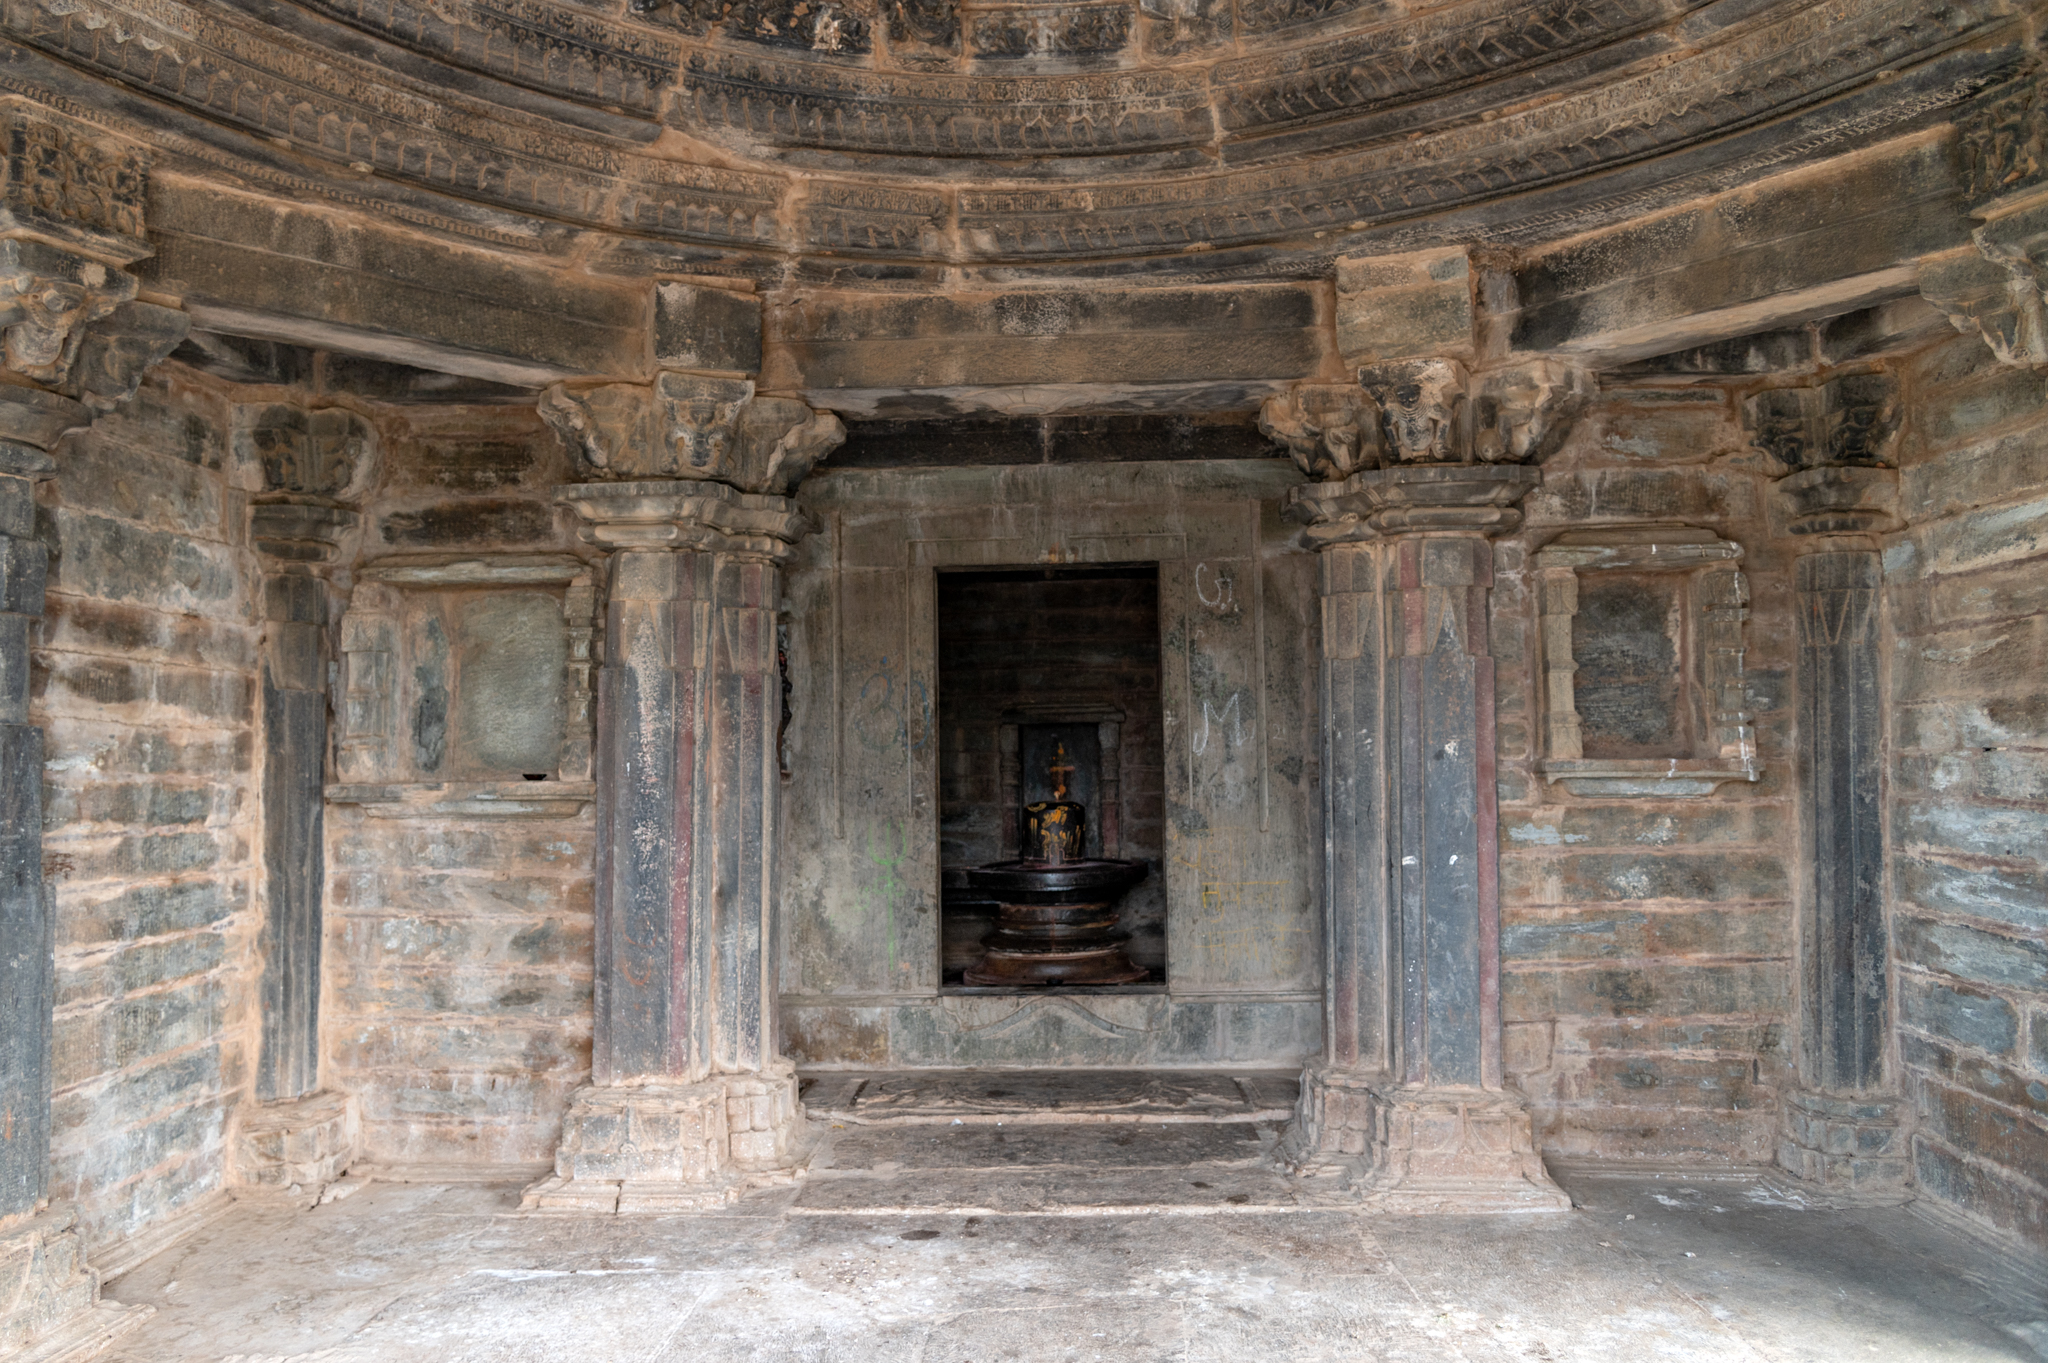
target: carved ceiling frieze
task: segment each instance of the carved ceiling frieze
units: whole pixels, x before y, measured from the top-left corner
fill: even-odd
[[[1024,25],[1026,49],[1066,22],[1045,5],[933,7],[901,0],[847,13],[840,50],[728,44],[733,23],[771,23],[781,0],[690,0],[692,21],[674,4],[638,18],[543,0],[445,0],[425,9],[394,0],[317,0],[291,25],[268,24],[237,0],[204,9],[180,0],[0,0],[9,36],[95,77],[110,77],[169,106],[301,157],[304,186],[375,207],[368,185],[403,186],[421,212],[445,200],[451,223],[502,212],[510,239],[521,220],[607,230],[720,249],[948,262],[1073,260],[1308,241],[1483,202],[1684,149],[1865,84],[1871,92],[1842,135],[1861,135],[1971,94],[2016,58],[1983,43],[1956,59],[1962,74],[1931,93],[1868,82],[2015,21],[1995,0],[1872,0],[1778,8],[1733,24],[1676,29],[1696,0],[1474,0],[1409,19],[1363,6],[1315,18],[1314,42],[1248,52],[1249,7],[1236,8],[1237,55],[1223,62],[993,75],[972,56],[985,17]],[[492,103],[490,81],[437,86],[308,30],[340,21],[493,77],[667,121],[695,138],[732,133],[742,145],[716,156],[692,139],[610,136],[531,102]],[[1429,107],[1480,82],[1607,46],[1636,64],[1485,112],[1462,94],[1459,117],[1429,117]],[[1069,6],[1194,31],[1207,0]],[[1251,137],[1286,127],[1335,129],[1378,108],[1403,111],[1309,154],[1286,138]],[[897,34],[936,52],[953,29],[963,55],[948,69],[896,56]],[[790,147],[855,154],[796,174],[774,163]],[[839,0],[787,0],[813,28]],[[1048,185],[1054,161],[1097,157]],[[209,136],[205,153],[221,165],[224,143]],[[173,129],[139,129],[169,146]],[[26,89],[19,65],[6,88]]]

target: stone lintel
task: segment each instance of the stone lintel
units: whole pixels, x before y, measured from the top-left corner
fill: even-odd
[[[586,1086],[573,1095],[555,1161],[555,1173],[528,1188],[522,1198],[521,1211],[654,1213],[722,1206],[752,1188],[786,1182],[793,1174],[802,1117],[793,1062],[777,1057],[761,1072],[719,1075],[691,1083],[650,1082]]]

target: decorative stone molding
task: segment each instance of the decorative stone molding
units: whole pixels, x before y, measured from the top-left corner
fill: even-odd
[[[1850,1194],[1859,1201],[1888,1203],[1908,1200],[1913,1179],[1905,1101],[1895,1097],[1866,1095],[1843,1096],[1795,1089],[1785,1093],[1781,1112],[1782,1124],[1777,1156],[1780,1167],[1825,1191]]]
[[[559,496],[586,521],[581,531],[585,541],[611,549],[675,549],[715,552],[781,564],[811,527],[795,503],[784,497],[747,494],[717,482],[662,481],[581,484],[565,488]]]
[[[1542,776],[1580,796],[1595,798],[1694,798],[1710,796],[1723,784],[1760,780],[1745,680],[1743,626],[1748,616],[1747,584],[1739,568],[1742,547],[1704,530],[1681,525],[1567,532],[1532,557],[1538,584],[1545,709]],[[1577,697],[1575,637],[1583,575],[1595,573],[1684,573],[1690,580],[1673,597],[1681,615],[1672,647],[1673,738],[1682,741],[1690,729],[1692,751],[1685,756],[1587,758]]]
[[[115,266],[132,263],[153,253],[144,236],[149,159],[144,151],[109,137],[96,128],[19,98],[0,100],[0,236],[29,236],[58,242]]]
[[[184,311],[133,299],[116,306],[106,317],[86,327],[64,389],[96,412],[110,412],[133,397],[147,371],[169,356],[190,332],[191,319]]]
[[[664,371],[651,385],[610,384],[582,390],[559,385],[542,394],[539,411],[586,467],[601,476],[638,480],[661,478],[714,481],[753,494],[787,496],[818,461],[845,440],[845,430],[837,417],[790,398],[757,396],[752,381]]]
[[[259,471],[265,494],[345,499],[365,481],[378,444],[375,428],[362,416],[343,408],[308,409],[289,403],[240,404],[231,410],[229,423],[231,451]]]
[[[1745,401],[1745,418],[1758,445],[1784,473],[1774,485],[1789,533],[1796,535],[1871,534],[1898,529],[1904,524],[1897,515],[1897,471],[1891,450],[1898,423],[1895,382],[1886,373],[1842,376],[1814,386],[1766,390]]]
[[[127,1305],[99,1299],[100,1274],[89,1265],[73,1211],[50,1210],[14,1223],[0,1223],[0,1357],[65,1360],[90,1358],[156,1313],[153,1305]]]
[[[1956,119],[1958,175],[1966,201],[1983,224],[1972,233],[1972,249],[1941,255],[1922,263],[1919,284],[1923,298],[1943,312],[1960,333],[1978,332],[2001,362],[2020,367],[2048,365],[2048,174],[2048,91],[2038,76],[2027,76],[1979,99]]]

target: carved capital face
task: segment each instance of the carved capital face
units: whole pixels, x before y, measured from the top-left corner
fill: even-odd
[[[180,310],[132,300],[115,308],[108,316],[86,328],[64,390],[97,411],[110,411],[133,396],[147,371],[168,356],[188,334],[190,317]]]
[[[647,470],[650,475],[660,473],[735,482],[736,469],[734,434],[741,414],[755,394],[753,382],[743,379],[721,379],[666,372],[657,377],[653,392],[662,412],[663,434],[673,456],[673,468]]]
[[[1386,460],[1390,463],[1461,463],[1470,461],[1470,417],[1467,400],[1467,376],[1463,364],[1450,358],[1391,362],[1363,367],[1359,372],[1360,385],[1378,410]]]
[[[719,482],[748,493],[786,495],[828,453],[845,439],[845,430],[835,415],[817,412],[795,399],[755,396],[752,382],[664,372],[651,386],[617,384],[582,390],[553,387],[542,396],[539,412],[590,469],[621,479],[675,478]]]
[[[288,404],[250,404],[236,407],[231,415],[231,441],[236,454],[259,469],[265,493],[332,498],[347,497],[365,472],[376,445],[376,431],[365,418],[341,408],[310,410]]]
[[[1810,387],[1769,390],[1746,400],[1744,416],[1758,446],[1788,473],[1821,467],[1889,467],[1893,462],[1889,447],[1898,422],[1895,387],[1888,374],[1849,375]]]
[[[1562,361],[1545,359],[1487,373],[1478,381],[1472,414],[1474,455],[1478,462],[1540,464],[1560,447],[1593,395],[1593,381],[1583,369]]]
[[[1287,447],[1301,471],[1312,480],[1324,482],[1340,481],[1365,468],[1377,467],[1381,458],[1379,412],[1363,390],[1351,385],[1303,385],[1267,400],[1260,410],[1259,429],[1269,438]]]
[[[0,239],[0,330],[0,355],[7,369],[34,382],[56,387],[67,382],[87,326],[104,318],[136,294],[135,278],[84,256],[31,240]]]

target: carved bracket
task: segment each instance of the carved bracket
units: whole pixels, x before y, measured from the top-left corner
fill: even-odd
[[[611,549],[679,549],[723,553],[781,563],[811,526],[794,502],[782,497],[741,493],[722,483],[671,480],[582,484],[563,489],[559,497],[584,519],[583,539]]]

